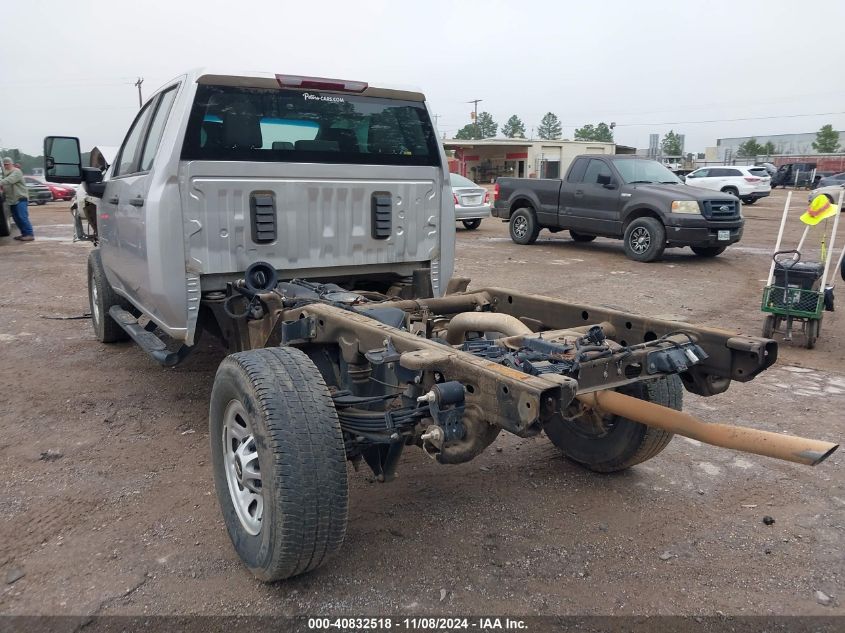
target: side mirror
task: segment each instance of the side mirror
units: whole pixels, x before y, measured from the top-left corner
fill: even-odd
[[[86,186],[86,190],[89,195],[100,198],[104,195],[106,183],[102,182],[103,178],[103,174],[98,168],[92,167],[84,167],[82,170],[83,180]]]
[[[78,137],[69,137],[49,136],[44,139],[44,156],[45,178],[48,182],[76,184],[81,183],[83,179],[81,155]]]
[[[610,175],[598,174],[596,182],[607,189],[615,189],[616,187],[615,183]]]

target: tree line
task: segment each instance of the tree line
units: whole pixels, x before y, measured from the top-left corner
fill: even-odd
[[[499,128],[492,115],[485,111],[478,114],[475,122],[471,122],[460,129],[455,135],[455,139],[462,140],[476,140],[495,137],[498,129],[506,138],[526,138],[526,126],[519,116],[515,114],[509,117],[506,123]],[[613,132],[610,126],[603,121],[595,125],[588,124],[576,129],[574,135],[575,140],[613,142]],[[543,116],[536,129],[536,134],[539,139],[546,140],[556,140],[561,138],[562,132],[562,126],[558,117],[553,112],[548,112]]]

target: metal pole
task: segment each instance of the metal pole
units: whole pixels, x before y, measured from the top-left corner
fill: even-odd
[[[808,234],[810,227],[810,225],[806,225],[801,238],[797,247],[796,250],[800,252],[803,246],[805,240]],[[793,256],[793,259],[795,259],[795,256]]]
[[[774,252],[777,252],[780,248],[781,243],[786,223],[792,195],[792,191],[789,191],[787,197],[784,208],[782,219],[777,238]],[[775,265],[774,258],[771,263],[766,286],[772,286],[773,274]]]
[[[475,133],[476,137],[480,138],[480,133],[478,123],[478,112],[477,110],[478,102],[482,101],[482,99],[474,99],[476,100],[471,100],[466,103],[474,103],[474,119]]]
[[[135,83],[134,85],[138,88],[138,94],[139,108],[141,108],[143,104],[142,97],[141,86],[144,80],[143,78],[139,77]]]
[[[835,239],[841,214],[842,204],[845,197],[845,187],[840,191],[840,195],[838,201],[838,207],[833,226],[830,247],[828,251],[824,270],[821,283],[821,289],[824,291],[833,251],[835,243]]]

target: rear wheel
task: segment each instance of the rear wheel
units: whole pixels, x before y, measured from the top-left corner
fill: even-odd
[[[578,406],[580,408],[570,412],[574,414],[567,419],[559,416],[543,427],[549,439],[563,452],[565,457],[593,471],[606,473],[623,470],[652,458],[664,449],[673,437],[672,433],[644,425],[626,418],[614,415],[600,415],[597,411]],[[683,386],[677,374],[651,382],[627,385],[616,390],[624,394],[678,410],[682,410]]]
[[[651,262],[660,258],[664,252],[666,240],[665,229],[660,221],[651,217],[642,217],[634,220],[627,226],[624,236],[624,249],[627,256],[631,259],[642,262]]]
[[[478,229],[481,223],[481,219],[474,219],[472,220],[463,220],[462,223],[466,230],[471,230]]]
[[[319,371],[306,354],[295,348],[284,347],[252,350],[229,355],[218,368],[212,391],[209,423],[215,486],[224,521],[235,550],[253,574],[263,581],[280,580],[313,570],[339,550],[345,537],[348,511],[348,490],[345,449],[341,430],[331,396]]]
[[[509,231],[511,239],[517,244],[526,245],[534,243],[538,236],[540,229],[535,216],[533,209],[525,207],[516,210],[510,219],[509,226]]]
[[[807,319],[805,322],[805,326],[804,330],[805,334],[805,347],[808,349],[813,349],[815,345],[820,332],[820,320],[816,319]]]
[[[727,246],[722,246],[718,247],[691,247],[692,251],[697,255],[701,257],[711,258],[717,256],[721,254],[726,250]]]
[[[109,343],[127,340],[128,336],[118,323],[109,314],[109,310],[115,305],[127,310],[129,306],[128,302],[114,292],[107,279],[104,272],[99,249],[95,249],[90,252],[88,260],[88,277],[89,305],[91,312],[92,324],[96,337],[100,342]]]
[[[746,198],[742,198],[742,202],[747,205],[752,205],[756,203],[757,199],[758,198],[747,197]]]
[[[738,197],[739,197],[738,191],[736,188],[732,187],[726,187],[721,190],[724,193]]]
[[[771,338],[774,334],[776,327],[776,317],[772,314],[768,314],[765,318],[763,323],[762,334],[763,338]]]
[[[596,236],[594,235],[579,233],[575,231],[570,229],[569,233],[574,242],[590,242],[596,239]]]

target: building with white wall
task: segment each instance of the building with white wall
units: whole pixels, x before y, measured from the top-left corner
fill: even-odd
[[[450,139],[443,142],[444,147],[454,153],[454,158],[450,162],[450,169],[480,184],[492,182],[496,177],[503,176],[539,178],[557,178],[563,175],[574,157],[580,154],[601,154],[634,153],[634,148],[619,146],[613,143],[580,141],[507,138],[503,139],[463,140]]]

